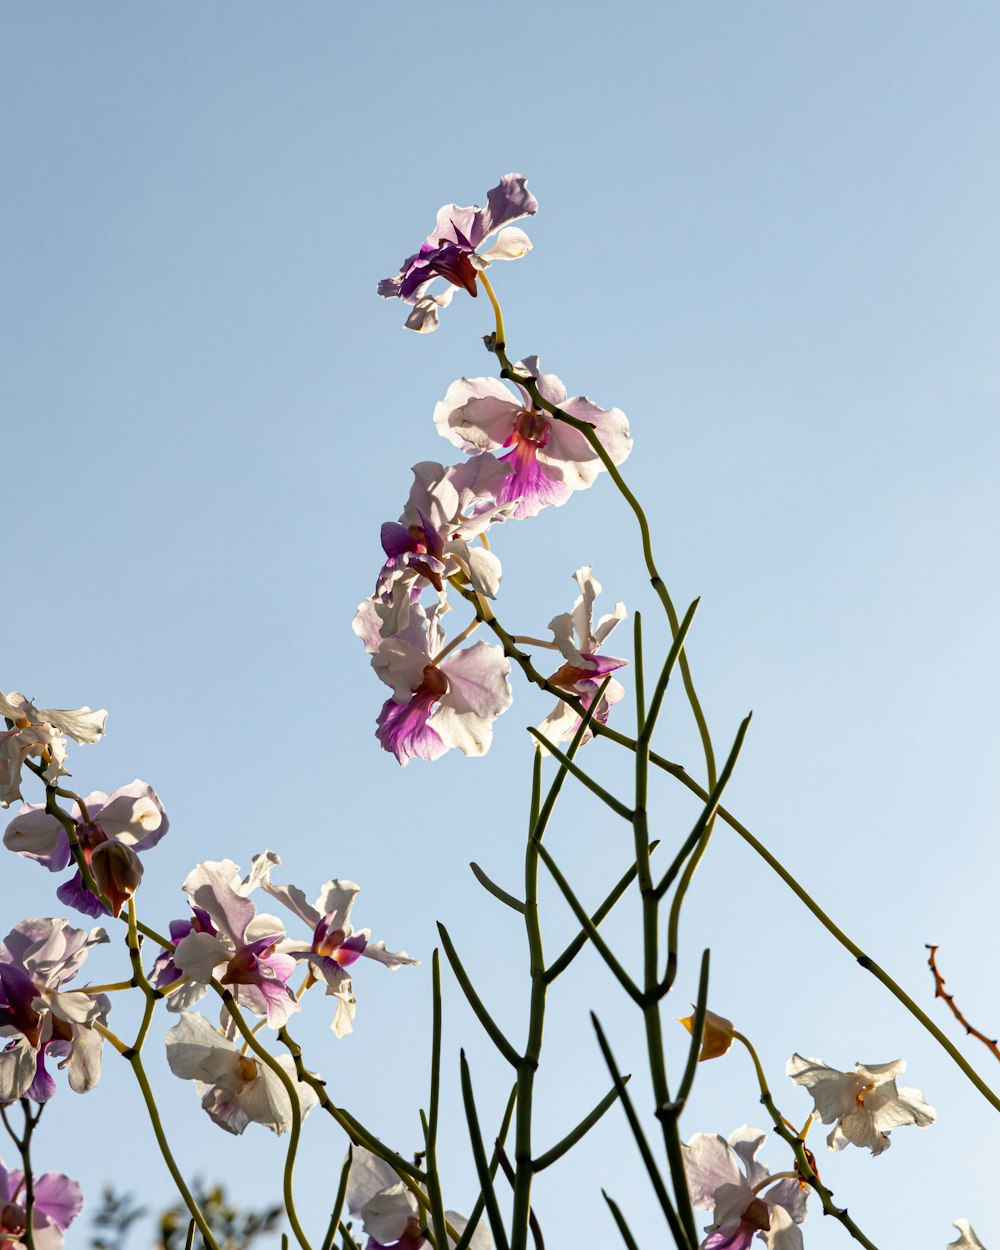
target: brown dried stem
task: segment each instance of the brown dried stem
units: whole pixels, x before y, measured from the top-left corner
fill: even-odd
[[[967,1034],[981,1041],[996,1059],[1000,1060],[1000,1046],[997,1039],[989,1037],[970,1023],[954,1000],[954,995],[945,991],[946,980],[940,972],[937,965],[937,952],[939,948],[937,944],[926,944],[929,954],[927,962],[934,978],[935,990],[935,997],[943,999],[955,1018],[964,1028]]]

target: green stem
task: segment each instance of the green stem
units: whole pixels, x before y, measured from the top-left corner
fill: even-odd
[[[617,1203],[602,1189],[602,1194],[609,1208],[627,1250],[639,1250],[638,1245]]]
[[[493,1183],[493,1176],[488,1165],[479,1122],[468,1063],[463,1049],[460,1053],[461,1086],[474,1162],[496,1250],[510,1250]]]
[[[302,1113],[296,1084],[286,1071],[260,1042],[245,1020],[231,992],[213,977],[212,986],[222,999],[223,1005],[247,1044],[261,1062],[270,1069],[279,1080],[288,1096],[292,1121],[283,1172],[283,1197],[290,1225],[293,1233],[302,1250],[312,1250],[301,1226],[296,1210],[294,1196],[294,1167],[301,1133]]]
[[[517,1067],[517,1091],[514,1150],[515,1162],[511,1232],[511,1250],[526,1250],[531,1215],[530,1198],[533,1173],[532,1146],[532,1118],[534,1079],[539,1064],[543,1032],[547,986],[542,937],[538,913],[538,856],[545,853],[540,842],[545,828],[540,826],[541,755],[536,751],[533,763],[532,794],[524,863],[524,921],[529,954],[530,995],[526,1047]],[[566,768],[573,767],[567,756],[559,762]],[[583,731],[575,737],[577,744]]]
[[[496,1141],[492,1159],[488,1171],[492,1183],[499,1166],[499,1156],[504,1146],[514,1114],[517,1090],[516,1084],[511,1091]],[[467,1226],[453,1250],[468,1250],[469,1244],[482,1216],[485,1205],[485,1198],[482,1191],[474,1204],[469,1216]]]
[[[340,1222],[344,1204],[352,1159],[352,1153],[349,1147],[347,1158],[341,1170],[340,1179],[326,1235],[321,1246],[321,1250],[333,1250],[333,1245]]]
[[[431,1220],[436,1247],[446,1250],[448,1244],[445,1211],[437,1159],[437,1137],[439,1117],[442,1032],[442,1007],[440,961],[439,952],[435,948],[432,958],[432,1045],[429,1113],[425,1138],[427,1189],[430,1202]]]
[[[362,1145],[391,1166],[400,1174],[419,1184],[426,1179],[422,1171],[385,1145],[352,1115],[335,1105],[330,1098],[323,1080],[305,1068],[301,1048],[288,1032],[287,1027],[282,1027],[277,1035],[289,1052],[295,1067],[297,1079],[312,1088],[322,1109],[333,1118],[356,1144]]]
[[[197,1202],[188,1187],[170,1149],[163,1127],[156,1102],[138,1052],[133,1052],[128,1059],[139,1086],[159,1149],[181,1198],[198,1227],[208,1250],[219,1250],[218,1244]]]

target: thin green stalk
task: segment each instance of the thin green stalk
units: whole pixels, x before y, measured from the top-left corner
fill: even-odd
[[[357,1242],[356,1242],[347,1226],[341,1221],[339,1230],[342,1237],[343,1250],[361,1250]]]
[[[463,1048],[460,1053],[461,1086],[474,1161],[482,1195],[496,1250],[510,1250],[500,1211],[491,1173],[488,1165],[476,1108],[469,1067]]]
[[[340,1179],[326,1235],[321,1246],[321,1250],[332,1250],[340,1222],[344,1204],[352,1159],[352,1151],[349,1147],[347,1157],[341,1170]]]
[[[351,1114],[336,1106],[330,1098],[323,1080],[306,1069],[303,1061],[301,1048],[289,1033],[286,1026],[277,1031],[279,1039],[289,1052],[295,1067],[297,1079],[309,1085],[316,1095],[321,1108],[334,1119],[355,1143],[364,1146],[395,1169],[403,1177],[407,1177],[418,1184],[423,1183],[426,1178],[422,1170],[386,1146]]]
[[[639,1250],[638,1245],[617,1203],[602,1189],[602,1194],[608,1206],[615,1221],[616,1226],[628,1250]]]
[[[292,1231],[302,1250],[311,1250],[311,1246],[301,1226],[296,1209],[294,1195],[294,1169],[301,1131],[302,1115],[296,1084],[285,1070],[262,1044],[246,1022],[231,992],[213,977],[211,984],[222,999],[223,1005],[250,1049],[278,1078],[288,1096],[292,1121],[283,1171],[283,1196],[286,1210]]]
[[[600,934],[597,928],[552,857],[544,846],[539,845],[538,852],[588,938],[626,993],[640,1006],[644,1002],[643,994]]]
[[[741,724],[720,776],[704,809],[685,847],[693,842],[693,850],[685,865],[671,904],[668,921],[668,952],[666,969],[660,994],[666,995],[672,987],[676,976],[678,957],[680,915],[687,892],[699,863],[708,845],[721,795],[734,769],[749,727],[752,714],[748,714]],[[658,900],[663,895],[658,886],[656,894]],[[663,879],[668,882],[669,874]]]
[[[544,1170],[556,1162],[571,1149],[596,1125],[606,1112],[618,1100],[618,1089],[613,1087],[576,1126],[551,1148],[535,1158],[533,1166],[536,1173]],[[625,1074],[622,1079],[625,1085],[631,1080],[631,1074]]]
[[[803,1141],[788,1128],[784,1118],[774,1103],[760,1059],[751,1042],[741,1033],[736,1031],[733,1036],[747,1049],[754,1066],[761,1094],[761,1102],[771,1116],[776,1133],[790,1146],[795,1156],[797,1172],[816,1192],[823,1206],[823,1213],[834,1217],[850,1232],[855,1241],[869,1250],[878,1250],[874,1243],[863,1234],[845,1208],[840,1208],[833,1202],[832,1193],[822,1182],[813,1167]]]
[[[602,903],[590,917],[590,922],[595,928],[600,925],[626,891],[637,875],[637,865],[633,863],[616,884]],[[589,930],[582,927],[580,931],[570,942],[560,955],[547,966],[546,978],[551,983],[567,968],[589,939]],[[660,842],[655,841],[650,843],[650,854],[654,851]]]
[[[219,1250],[218,1244],[206,1219],[193,1195],[189,1189],[169,1147],[153,1092],[145,1072],[140,1054],[134,1051],[128,1059],[140,1089],[159,1149],[181,1198],[198,1227],[208,1250]]]
[[[25,1191],[25,1228],[23,1240],[26,1250],[36,1250],[33,1225],[35,1202],[34,1175],[31,1161],[30,1150],[32,1136],[42,1112],[42,1104],[37,1115],[32,1115],[30,1100],[22,1097],[21,1104],[25,1120],[21,1138],[18,1144],[21,1157]]]
[[[685,1105],[695,1078],[703,1039],[707,1005],[710,963],[710,951],[705,949],[702,956],[696,1005],[691,1030],[691,1043],[688,1059],[676,1097],[667,1114],[680,1114]]]
[[[502,888],[487,875],[477,862],[473,861],[469,866],[474,875],[481,885],[492,895],[507,906],[521,914],[524,914],[524,903]]]
[[[521,1057],[491,1016],[479,996],[457,953],[448,931],[442,923],[438,922],[437,927],[447,957],[455,977],[484,1030],[494,1043],[503,1056],[512,1067],[517,1068],[521,1061]]]
[[[442,1031],[442,1001],[439,951],[435,948],[432,958],[432,1034],[430,1091],[429,1110],[425,1140],[427,1189],[430,1202],[431,1222],[436,1246],[445,1250],[448,1245],[445,1211],[437,1160],[437,1137],[439,1116]]]
[[[488,1171],[491,1181],[495,1177],[499,1164],[499,1153],[503,1148],[513,1118],[516,1101],[517,1088],[515,1084],[511,1091],[496,1140],[492,1159]],[[485,1204],[485,1197],[481,1191],[469,1214],[467,1226],[455,1246],[454,1250],[468,1250],[469,1244],[482,1216]]]
[[[526,1250],[531,1214],[530,1196],[533,1173],[532,1117],[534,1080],[541,1054],[547,988],[542,937],[538,913],[538,858],[545,853],[541,841],[543,830],[539,824],[542,759],[536,751],[533,765],[532,794],[525,853],[524,878],[524,917],[529,956],[530,990],[527,1037],[524,1053],[517,1066],[517,1092],[514,1147],[515,1167],[511,1230],[511,1250]],[[575,739],[577,746],[583,731],[582,726]],[[572,767],[567,756],[560,762]]]
[[[626,1089],[623,1077],[620,1073],[598,1017],[592,1012],[591,1017],[601,1052],[618,1094],[619,1099],[648,1175],[678,1250],[694,1250],[698,1240],[692,1241],[680,1221],[660,1173],[637,1114]]]
[[[549,751],[554,758],[566,767],[571,774],[623,819],[630,820],[632,815],[631,810],[612,795],[578,766],[572,762],[570,758],[556,747],[553,743],[535,728],[529,728],[528,732]]]

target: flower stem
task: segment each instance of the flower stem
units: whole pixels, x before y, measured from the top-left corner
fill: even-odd
[[[506,345],[503,315],[496,295],[491,283],[484,272],[481,269],[478,273],[478,277],[491,303],[495,317],[495,350],[503,351]]]

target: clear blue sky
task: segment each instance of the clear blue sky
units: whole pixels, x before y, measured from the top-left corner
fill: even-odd
[[[729,804],[947,1027],[923,966],[925,941],[939,941],[952,988],[987,1031],[1000,1027],[995,965],[998,549],[999,13],[993,3],[512,3],[501,9],[454,4],[49,3],[6,7],[0,22],[3,414],[8,529],[3,683],[50,705],[110,708],[106,743],[73,754],[82,791],[146,778],[165,799],[174,830],[150,857],[144,909],[162,923],[182,910],[178,884],[196,859],[275,849],[309,895],[330,875],[362,883],[357,921],[426,961],[417,971],[360,970],[357,1032],[336,1044],[321,1009],[301,1031],[333,1090],[402,1150],[417,1146],[435,919],[444,917],[499,1013],[519,1017],[522,934],[470,877],[470,858],[516,889],[530,755],[525,726],[545,716],[548,702],[519,687],[490,758],[399,769],[371,738],[382,694],[349,627],[379,565],[378,524],[399,514],[413,461],[450,455],[430,416],[452,379],[488,371],[486,304],[457,299],[429,339],[402,331],[400,310],[373,295],[449,200],[473,203],[508,169],[525,173],[541,204],[529,258],[497,270],[514,354],[536,353],[577,392],[628,412],[636,442],[628,479],[651,504],[659,555],[678,602],[703,597],[689,652],[721,750],[749,707],[756,713]],[[677,1015],[694,992],[696,952],[713,946],[713,1004],[757,1038],[785,1110],[803,1118],[809,1102],[781,1076],[794,1049],[840,1066],[907,1057],[910,1079],[940,1111],[933,1129],[899,1131],[887,1156],[821,1156],[825,1177],[876,1244],[943,1247],[955,1215],[970,1216],[987,1246],[1000,1247],[993,1160],[999,1122],[954,1069],[725,829],[720,829],[690,898]],[[506,575],[500,614],[517,632],[536,633],[573,599],[572,570],[591,562],[610,599],[649,609],[629,517],[606,484],[497,537]],[[595,962],[559,982],[542,1068],[538,1133],[557,1138],[606,1087],[586,1013],[598,1007],[624,1064],[640,1071],[641,1053],[624,1000]],[[169,1191],[146,1128],[124,1110],[129,1077],[110,1056],[105,1087],[83,1099],[60,1092],[38,1163],[78,1175],[92,1198],[106,1178],[157,1201]],[[621,1201],[645,1247],[663,1237],[619,1118],[566,1168],[540,1178],[536,1207],[552,1247],[615,1242],[599,1184]],[[190,1170],[224,1177],[245,1200],[278,1193],[277,1144],[252,1130],[237,1144],[209,1125],[190,1090],[162,1074],[167,1121]],[[457,1047],[468,1046],[487,1109],[497,1110],[506,1076],[449,989],[448,1204],[467,1208],[474,1183],[457,1096]],[[552,841],[588,900],[628,861],[628,842],[586,796],[569,795]],[[748,1066],[737,1055],[705,1069],[684,1133],[763,1123]],[[344,1143],[314,1116],[301,1178],[303,1216],[319,1230]],[[6,917],[51,913],[50,880],[28,864],[5,860]],[[655,792],[660,835],[679,839],[691,810],[668,785]],[[674,702],[661,748],[699,770],[682,704]],[[816,1206],[805,1229],[809,1250],[847,1244]],[[627,760],[593,747],[602,777],[627,786]],[[573,926],[553,896],[546,915],[553,949]],[[624,950],[637,941],[637,917],[625,907],[611,930]]]

